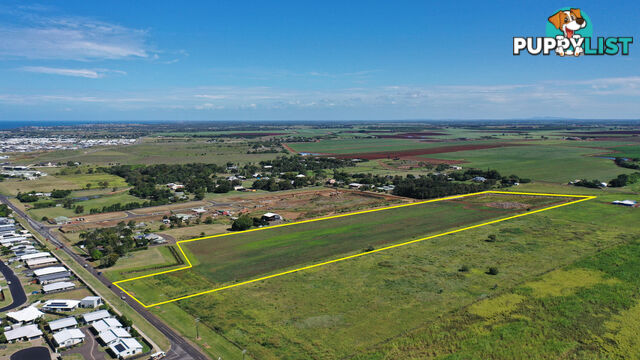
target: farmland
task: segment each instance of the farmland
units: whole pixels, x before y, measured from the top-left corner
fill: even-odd
[[[439,159],[464,161],[463,166],[469,166],[479,168],[492,168],[506,174],[514,173],[522,177],[527,177],[535,180],[552,182],[565,183],[574,179],[579,179],[583,178],[609,180],[618,174],[631,172],[618,167],[610,160],[592,156],[603,152],[602,148],[598,149],[556,145],[547,145],[542,143],[536,145],[489,149],[483,149],[443,154],[436,154],[427,156]]]
[[[308,263],[355,251],[371,251],[388,243],[405,241],[463,226],[564,201],[569,199],[534,196],[510,196],[494,194],[484,194],[464,198],[405,206],[348,216],[242,233],[183,243],[183,247],[194,266],[193,270],[176,272],[123,283],[126,288],[147,304],[154,303],[210,289],[232,282],[245,280]]]
[[[463,309],[487,297],[497,297],[553,269],[560,269],[585,256],[626,242],[638,235],[637,229],[630,233],[622,226],[636,216],[633,210],[611,206],[606,203],[618,196],[612,195],[607,197],[468,231],[381,253],[260,282],[153,308],[153,312],[166,319],[189,314],[232,341],[248,348],[252,356],[263,359],[300,357],[324,359],[364,354],[362,358],[393,356],[395,349],[402,349],[403,338],[399,339],[397,345],[386,347],[380,344],[401,334],[408,329],[430,329],[440,322],[435,320],[453,311]],[[202,277],[181,273],[180,281],[202,281]],[[501,271],[495,276],[484,274],[490,266],[497,266]],[[491,234],[496,234],[498,239],[494,244],[484,241]],[[185,329],[185,335],[194,340],[193,330]],[[466,272],[458,271],[464,264],[470,269]],[[372,346],[378,347],[374,353],[368,353]]]

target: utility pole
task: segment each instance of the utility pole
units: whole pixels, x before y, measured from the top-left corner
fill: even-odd
[[[196,335],[196,340],[199,340],[200,339],[199,334],[198,323],[200,322],[200,318],[195,318]]]
[[[247,351],[248,350],[244,349],[242,351],[242,359],[245,360],[245,355]]]

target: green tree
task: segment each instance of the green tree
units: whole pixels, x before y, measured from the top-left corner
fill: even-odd
[[[250,216],[245,214],[246,215],[242,215],[237,219],[233,222],[231,229],[234,231],[239,231],[248,230],[253,224],[253,220]]]
[[[103,255],[101,251],[97,249],[93,249],[90,254],[93,260],[99,260],[101,259]]]
[[[76,214],[80,214],[84,212],[84,206],[81,205],[77,205],[74,210],[74,211]]]

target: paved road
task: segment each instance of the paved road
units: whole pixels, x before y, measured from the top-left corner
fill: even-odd
[[[22,305],[27,301],[27,297],[21,283],[18,278],[9,266],[4,263],[5,262],[0,261],[0,271],[3,275],[6,280],[11,283],[8,286],[10,290],[13,300],[11,304],[4,307],[0,308],[0,312],[11,310],[18,307]]]
[[[137,302],[122,292],[103,276],[97,274],[96,270],[88,264],[84,258],[78,255],[59,241],[50,233],[50,229],[35,221],[24,212],[12,204],[6,196],[0,195],[0,202],[4,203],[11,207],[14,212],[26,219],[30,226],[42,236],[47,239],[53,244],[64,251],[75,261],[87,269],[93,275],[120,297],[126,302],[142,316],[167,337],[171,344],[171,348],[164,359],[177,360],[187,359],[202,360],[210,359],[188,342],[182,337]]]

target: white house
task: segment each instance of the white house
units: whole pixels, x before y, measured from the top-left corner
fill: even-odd
[[[21,310],[13,312],[8,312],[6,315],[8,318],[17,323],[29,323],[34,321],[45,314],[32,306],[30,306]]]
[[[58,263],[58,259],[51,257],[41,257],[41,258],[26,260],[25,262],[27,267],[31,268],[35,268],[41,266],[50,265]]]
[[[15,341],[26,340],[34,340],[39,338],[44,334],[39,329],[37,325],[33,324],[32,325],[28,325],[17,328],[3,332],[7,341],[11,343]]]
[[[66,317],[68,318],[64,318],[48,322],[48,326],[51,331],[53,332],[64,329],[75,328],[78,324],[75,318],[73,317]]]
[[[80,307],[85,308],[95,308],[101,305],[102,305],[102,301],[101,297],[97,296],[88,296],[80,300]]]
[[[110,328],[99,333],[98,337],[104,345],[108,345],[113,343],[123,338],[129,338],[132,336],[124,328],[118,327],[116,328]]]
[[[51,257],[51,254],[48,252],[36,252],[38,253],[34,253],[23,255],[20,257],[20,261],[24,261],[34,259],[47,257]]]
[[[117,358],[123,358],[137,354],[142,352],[143,346],[136,340],[132,338],[123,338],[125,339],[120,339],[112,344],[108,345],[110,349]]]
[[[92,327],[95,331],[96,333],[100,333],[110,329],[113,328],[120,328],[123,326],[122,325],[117,319],[113,318],[106,318],[102,319],[92,323]]]
[[[53,338],[55,343],[58,347],[68,347],[80,343],[84,341],[85,335],[80,329],[72,328],[74,329],[65,329],[53,334]]]
[[[33,271],[34,276],[38,277],[40,276],[58,273],[62,272],[66,272],[68,271],[65,267],[61,266],[51,266],[53,267],[48,267],[40,269],[37,269]]]
[[[80,303],[80,301],[76,300],[52,299],[54,300],[47,300],[43,305],[41,309],[44,311],[71,311],[76,309]]]
[[[75,288],[75,283],[63,281],[61,282],[52,283],[44,285],[42,289],[44,293],[50,293],[68,290]]]
[[[111,317],[111,314],[106,310],[100,310],[88,313],[87,313],[83,315],[83,321],[88,324],[91,324],[102,319]]]

